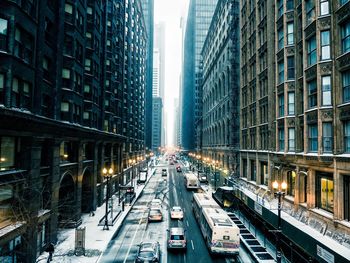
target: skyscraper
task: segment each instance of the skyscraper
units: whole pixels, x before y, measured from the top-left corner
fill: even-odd
[[[146,62],[147,66],[146,79],[145,106],[145,146],[150,150],[152,146],[152,102],[153,72],[152,74],[153,68],[153,43],[154,21],[154,0],[141,0],[142,7],[143,11],[144,20],[146,25],[147,37],[148,35],[147,42],[147,55]]]
[[[301,1],[280,0],[276,1],[241,1],[241,103],[241,160],[240,173],[243,190],[252,189],[249,194],[244,196],[244,202],[251,205],[253,211],[260,193],[266,201],[273,196],[273,192],[282,189],[273,189],[273,182],[286,184],[283,210],[290,215],[282,215],[282,231],[290,240],[286,242],[285,251],[295,247],[300,247],[318,262],[325,260],[320,250],[326,252],[334,262],[348,262],[344,250],[349,251],[350,229],[348,223],[350,219],[350,113],[350,1],[309,0]],[[267,216],[265,212],[276,209],[277,203],[270,202],[261,206],[259,216],[276,227],[277,215]],[[316,235],[320,233],[323,237],[322,248]],[[293,261],[302,262],[294,255]]]
[[[163,106],[164,100],[165,78],[165,23],[160,23],[155,25],[154,36],[153,62],[153,84],[152,91],[153,101],[152,124],[152,148],[155,150],[164,145],[165,141],[164,134],[164,115]],[[158,123],[154,123],[155,120]]]
[[[208,30],[217,2],[217,0],[191,0],[189,6],[184,41],[184,48],[182,90],[182,105],[181,128],[182,132],[181,137],[181,144],[184,149],[191,150],[195,148],[199,137],[196,132],[196,127],[201,118],[202,112],[202,95],[200,87],[202,75],[201,58],[201,52]]]

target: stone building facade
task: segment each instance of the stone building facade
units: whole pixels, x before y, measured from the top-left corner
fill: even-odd
[[[111,192],[115,192],[120,184],[127,184],[130,180],[127,158],[140,159],[144,153],[144,104],[145,42],[147,37],[139,1],[131,1],[127,4],[122,0],[97,1],[93,0],[83,1],[64,0],[54,1],[39,0],[33,1],[5,1],[0,2],[0,201],[1,205],[0,212],[0,261],[13,262],[35,262],[36,258],[50,242],[56,243],[58,227],[76,227],[81,223],[81,213],[88,213],[102,204],[105,197],[106,186],[101,170],[105,167],[112,167],[114,172],[110,185]],[[127,49],[123,48],[126,41]]]
[[[235,173],[238,167],[239,139],[239,103],[238,99],[239,89],[239,1],[223,1],[219,0],[202,50],[203,64],[203,75],[202,90],[203,96],[202,137],[202,146],[201,151],[203,158],[208,158],[217,161],[218,166]]]
[[[335,242],[339,247],[339,251],[334,251],[329,244],[322,244],[339,262],[343,261],[341,250],[350,246],[349,210],[350,200],[349,113],[350,27],[350,1],[317,1],[313,0],[303,1],[281,0],[275,2],[269,1],[249,1],[241,0],[241,43],[242,47],[241,62],[241,148],[240,169],[241,183],[262,198],[267,200],[273,196],[272,182],[276,180],[280,182],[285,181],[288,185],[283,204],[284,210],[295,219],[329,238],[329,243]],[[303,236],[311,245],[305,249],[314,260],[321,260],[317,250],[320,243],[301,230],[299,237]],[[273,224],[274,218],[265,217]],[[289,236],[295,241],[295,236]],[[286,230],[290,227],[287,223]]]

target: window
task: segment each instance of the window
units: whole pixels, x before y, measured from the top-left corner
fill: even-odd
[[[323,136],[322,140],[323,144],[323,152],[332,152],[333,144],[332,124],[331,122],[330,122],[324,122],[322,125],[322,132]]]
[[[306,9],[306,18],[307,24],[311,23],[314,20],[315,16],[315,5],[314,0],[307,0],[305,1]]]
[[[291,22],[287,24],[287,44],[290,45],[294,44],[294,24],[295,23]]]
[[[279,151],[284,151],[284,128],[279,128],[278,131],[279,148]]]
[[[268,163],[266,162],[261,162],[261,166],[260,173],[261,173],[260,184],[265,185],[267,186],[268,184],[268,180],[269,176],[268,171]]]
[[[14,55],[21,59],[27,63],[29,64],[32,63],[34,50],[34,40],[33,36],[26,31],[21,28],[17,27],[16,26],[15,32],[14,51]]]
[[[350,21],[348,21],[345,25],[341,27],[341,38],[342,48],[342,52],[345,53],[349,51],[350,51]]]
[[[318,150],[318,132],[317,125],[315,124],[311,125],[309,125],[308,133],[309,145],[309,151],[312,152],[317,152]]]
[[[90,112],[86,112],[86,110],[83,114],[83,119],[85,120],[89,120],[90,118]]]
[[[316,185],[316,193],[317,207],[326,210],[330,212],[333,212],[334,196],[334,190],[333,175],[328,173],[325,173],[317,172],[316,175],[317,180]]]
[[[85,84],[84,87],[84,92],[86,93],[90,93],[91,91],[91,86],[87,84]]]
[[[345,151],[346,153],[350,153],[350,121],[345,121],[344,124],[344,143]]]
[[[284,115],[284,94],[282,94],[278,96],[279,113],[279,117],[283,117]]]
[[[331,59],[330,44],[330,31],[322,31],[321,34],[321,60]]]
[[[6,170],[13,169],[15,165],[15,138],[13,137],[0,137],[0,171]],[[1,195],[0,197],[0,202],[1,200]]]
[[[4,19],[0,18],[0,50],[5,51],[7,50],[7,33],[8,21]]]
[[[1,73],[0,74],[0,104],[3,104],[4,102],[4,95],[5,79],[5,75]]]
[[[65,68],[63,68],[62,71],[62,78],[66,79],[70,79],[70,70]]]
[[[283,28],[282,28],[278,30],[278,50],[282,49],[284,46],[284,35]]]
[[[69,112],[69,103],[67,102],[61,102],[61,112]]]
[[[316,51],[316,37],[314,36],[307,41],[307,47],[308,51],[307,52],[307,56],[308,66],[310,66],[316,63],[317,62]]]
[[[293,152],[295,151],[295,128],[288,128],[288,151]]]
[[[93,11],[92,7],[88,6],[87,9],[87,13],[88,15],[92,15],[93,13]]]
[[[320,14],[321,16],[326,15],[328,15],[330,10],[329,9],[329,1],[327,0],[320,0]]]
[[[14,107],[19,107],[20,105],[19,87],[19,80],[17,78],[13,78],[12,84],[11,101],[11,106]]]
[[[312,80],[312,81],[308,83],[308,104],[309,108],[312,108],[317,106],[317,87],[316,80]]]
[[[85,70],[87,71],[91,71],[91,59],[85,59]]]
[[[69,14],[73,14],[73,6],[70,4],[66,3],[65,6],[65,12]]]
[[[279,62],[278,65],[278,84],[283,83],[284,81],[284,62],[282,61],[283,62]]]
[[[295,79],[295,61],[294,56],[289,56],[291,57],[287,57],[287,78],[288,80],[292,80]]]
[[[282,16],[284,11],[283,8],[283,0],[278,0],[278,18]]]
[[[349,1],[350,0],[340,0],[340,4],[343,5]]]
[[[343,96],[343,102],[350,102],[350,70],[346,71],[347,72],[342,73],[342,78]]]
[[[251,168],[250,166],[251,170],[251,181],[256,181],[256,164],[255,160],[251,160]]]
[[[322,104],[323,106],[327,106],[332,105],[331,96],[331,76],[323,76],[321,82],[322,80]]]
[[[291,10],[294,9],[294,0],[287,0],[286,3],[286,8],[287,10]]]
[[[288,92],[288,115],[294,115],[295,113],[295,96],[294,92]]]
[[[295,186],[296,176],[296,172],[294,171],[288,171],[287,176],[287,195],[291,196],[295,196]]]

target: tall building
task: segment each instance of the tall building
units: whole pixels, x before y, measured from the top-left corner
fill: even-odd
[[[134,0],[136,1],[125,2],[125,34],[124,39],[125,51],[124,79],[125,83],[124,94],[125,99],[124,100],[124,127],[123,134],[126,138],[126,141],[124,145],[124,165],[127,165],[128,159],[133,158],[137,155],[143,155],[145,148],[145,105],[146,79],[147,75],[146,71],[147,47],[147,34],[146,25],[142,11],[142,6],[140,0]]]
[[[203,122],[201,154],[203,158],[209,158],[217,163],[217,165],[230,172],[237,172],[239,160],[239,102],[237,99],[239,95],[239,31],[239,0],[219,0],[214,13],[202,51],[203,65],[202,94],[203,92],[203,113],[202,124]]]
[[[164,22],[160,22],[155,25],[154,32],[154,52],[156,52],[158,57],[158,67],[159,93],[158,97],[159,96],[164,100],[165,79],[165,24]]]
[[[174,124],[174,132],[173,136],[174,136],[173,140],[175,148],[180,146],[180,115],[179,100],[180,99],[176,98],[174,100],[175,113]]]
[[[154,0],[141,0],[144,18],[145,23],[148,37],[147,40],[147,57],[146,61],[147,65],[146,80],[145,106],[145,142],[146,148],[151,149],[152,145],[152,98],[153,76],[153,43],[154,21]]]
[[[181,145],[186,150],[190,150],[195,149],[200,140],[199,131],[197,135],[196,126],[201,121],[202,111],[202,107],[201,102],[202,98],[201,89],[202,70],[201,61],[201,53],[204,41],[216,6],[217,0],[191,0],[189,4],[189,8],[187,16],[186,26],[184,40],[184,48],[182,86],[182,99],[181,128],[182,132],[181,137]]]
[[[277,203],[273,198],[272,181],[287,182],[283,204],[282,223],[282,234],[290,240],[281,247],[285,251],[293,251],[298,246],[307,256],[293,254],[294,260],[300,262],[312,261],[322,262],[326,260],[325,255],[334,262],[348,262],[350,258],[349,250],[350,238],[350,159],[348,154],[350,150],[349,84],[350,76],[350,4],[348,0],[330,1],[326,0],[318,1],[313,0],[301,1],[280,0],[275,2],[269,1],[249,1],[241,0],[241,100],[241,187],[245,202],[258,217],[276,227],[277,217],[276,213]]]
[[[165,139],[164,136],[164,117],[163,104],[164,100],[165,78],[165,26],[163,22],[155,25],[154,34],[153,64],[153,85],[152,92],[153,100],[157,100],[153,104],[152,120],[158,122],[152,124],[152,149],[156,150],[160,147],[164,146]]]
[[[103,203],[106,184],[101,172],[104,167],[113,168],[114,174],[111,180],[111,193],[116,192],[118,185],[128,183],[123,176],[126,160],[123,166],[123,149],[127,149],[129,157],[142,156],[144,144],[144,88],[146,31],[143,23],[141,9],[138,3],[124,5],[124,0],[109,0],[104,2],[91,0],[83,1],[4,1],[0,2],[0,180],[1,205],[0,210],[0,262],[35,262],[37,255],[44,251],[49,242],[56,243],[58,227],[77,227],[81,222],[81,213],[90,213]]]
[[[162,121],[162,114],[163,110],[162,109],[163,107],[162,98],[158,97],[153,97],[153,102],[152,117],[153,115],[152,124],[153,122],[152,131],[152,148],[154,151],[158,151],[159,147],[161,147],[161,138],[163,122]]]

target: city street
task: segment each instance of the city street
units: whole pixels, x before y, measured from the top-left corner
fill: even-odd
[[[143,194],[135,204],[129,214],[124,221],[123,225],[119,231],[110,242],[107,248],[103,253],[99,262],[134,262],[137,252],[138,246],[141,242],[152,241],[159,241],[161,250],[161,262],[201,262],[205,263],[210,262],[234,262],[233,259],[215,256],[211,256],[208,251],[197,223],[193,215],[191,206],[192,196],[192,192],[185,189],[183,175],[184,174],[176,172],[175,165],[169,165],[163,159],[157,167],[157,171],[153,177],[149,180],[148,184],[144,189]],[[187,240],[187,250],[183,252],[168,252],[166,246],[167,229],[178,226],[182,227],[186,230]],[[158,198],[162,200],[162,210],[164,218],[162,222],[154,222],[148,223],[148,205],[153,198]],[[184,220],[171,220],[169,214],[169,209],[173,206],[181,206],[184,212]],[[251,261],[245,250],[241,248],[239,259],[242,263]],[[168,169],[168,177],[161,176],[161,171],[164,167]]]

